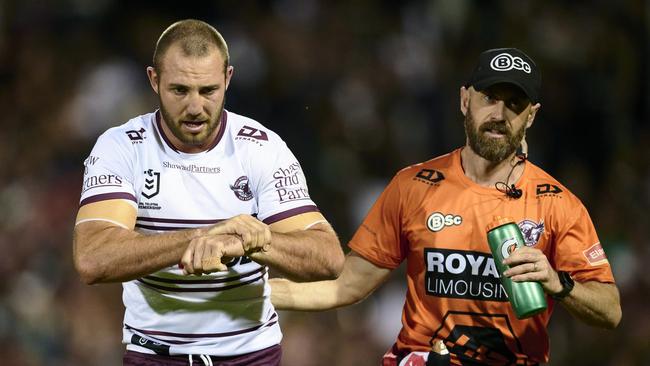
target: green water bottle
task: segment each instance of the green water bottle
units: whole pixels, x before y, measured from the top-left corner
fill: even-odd
[[[503,272],[510,267],[501,262],[506,258],[517,248],[525,246],[523,236],[519,227],[512,219],[495,216],[494,221],[487,225],[487,238],[502,284],[505,289],[511,304],[518,319],[522,319],[532,316],[544,311],[547,307],[546,297],[544,292],[540,283],[535,281],[517,282],[512,281],[510,278],[503,276]]]

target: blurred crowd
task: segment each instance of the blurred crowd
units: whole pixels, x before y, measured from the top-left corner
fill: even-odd
[[[650,97],[650,0],[537,1],[533,0],[326,1],[308,0],[167,2],[100,0],[1,0],[0,5],[0,110],[3,116],[0,149],[0,344],[4,344],[0,365],[117,365],[122,361],[120,284],[88,286],[81,283],[71,263],[71,234],[81,189],[83,163],[99,133],[136,115],[154,110],[158,104],[145,76],[158,35],[173,21],[189,17],[206,20],[220,30],[229,44],[235,75],[227,96],[226,109],[252,117],[279,133],[297,156],[305,170],[313,199],[346,243],[383,187],[400,168],[447,152],[465,143],[458,93],[482,49],[504,46],[520,47],[535,59],[543,72],[542,109],[528,136],[530,159],[556,177],[581,198],[589,210],[614,271],[622,298],[623,320],[615,331],[598,330],[580,324],[558,306],[550,324],[552,365],[650,365],[650,276],[643,270],[650,261]],[[405,286],[404,272],[400,268],[381,289],[358,306],[322,313],[281,313],[284,336],[284,366],[375,365],[397,335]]]

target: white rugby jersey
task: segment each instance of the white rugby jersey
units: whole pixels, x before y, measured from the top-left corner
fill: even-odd
[[[111,128],[99,137],[90,155],[84,163],[85,171],[80,206],[108,199],[126,199],[138,209],[135,230],[144,233],[158,233],[208,225],[241,214],[251,214],[268,224],[302,213],[318,211],[308,194],[306,181],[299,163],[280,137],[254,120],[224,110],[219,134],[214,144],[206,151],[194,155],[177,151],[162,132],[159,112],[139,116],[118,127]],[[176,354],[206,354],[220,356],[239,355],[263,349],[278,344],[282,338],[277,315],[270,301],[267,268],[243,256],[228,263],[229,271],[200,276],[184,276],[177,265],[123,284],[123,301],[126,308],[124,320],[123,341],[129,350],[147,353]]]

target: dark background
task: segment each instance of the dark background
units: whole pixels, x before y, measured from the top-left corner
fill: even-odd
[[[342,242],[347,242],[381,189],[400,168],[447,152],[464,144],[458,92],[481,50],[512,45],[526,51],[537,63],[543,74],[542,109],[528,135],[530,158],[570,188],[588,207],[612,266],[622,295],[623,321],[614,332],[589,328],[572,318],[559,307],[550,323],[553,365],[650,365],[650,320],[648,298],[650,278],[644,268],[650,261],[650,130],[648,125],[649,43],[649,0],[535,1],[333,1],[315,0],[160,2],[101,0],[19,1],[0,1],[0,254],[0,364],[9,365],[119,365],[122,353],[120,285],[83,286],[71,265],[71,235],[81,187],[84,160],[99,133],[134,116],[154,110],[157,102],[144,74],[159,34],[172,22],[189,16],[207,21],[220,30],[228,42],[235,71],[225,107],[258,120],[281,135],[303,164],[313,199],[340,234]],[[362,304],[327,313],[281,313],[284,332],[284,365],[376,365],[396,336],[405,288],[404,273],[398,269],[390,281]]]

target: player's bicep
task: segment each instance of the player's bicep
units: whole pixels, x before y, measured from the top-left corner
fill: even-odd
[[[137,215],[137,211],[134,202],[123,199],[110,199],[91,203],[81,206],[78,212],[75,225],[91,221],[102,221],[116,225],[131,230],[134,228]]]
[[[320,212],[308,212],[306,213],[298,214],[273,223],[269,225],[272,232],[285,233],[300,230],[305,230],[316,227],[331,230],[331,226]]]

